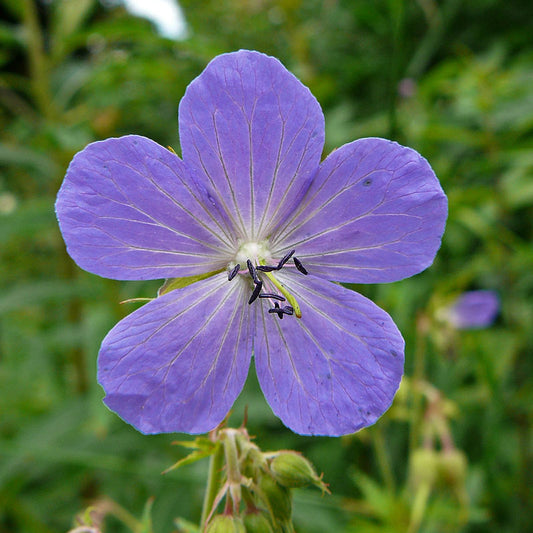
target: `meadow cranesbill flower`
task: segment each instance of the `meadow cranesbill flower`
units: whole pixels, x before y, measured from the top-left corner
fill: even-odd
[[[429,164],[417,152],[387,140],[366,137],[338,148],[321,163],[324,140],[324,118],[316,98],[276,59],[256,52],[243,51],[217,56],[189,86],[179,106],[179,128],[182,157],[144,137],[133,135],[92,143],[74,157],[57,198],[56,211],[68,251],[80,267],[101,276],[124,280],[189,278],[190,285],[172,290],[172,282],[165,284],[158,297],[120,321],[103,340],[98,362],[98,378],[106,393],[105,404],[144,433],[184,431],[197,434],[213,429],[225,416],[243,387],[253,353],[260,385],[272,409],[288,427],[301,434],[342,435],[372,424],[390,405],[403,373],[404,340],[388,314],[364,297],[333,282],[362,283],[390,282],[416,274],[430,265],[439,246],[447,212],[446,198]]]
[[[499,309],[499,300],[498,296],[494,291],[488,290],[476,290],[462,293],[444,312],[444,319],[456,329],[479,329],[487,327],[491,325],[495,319]]]

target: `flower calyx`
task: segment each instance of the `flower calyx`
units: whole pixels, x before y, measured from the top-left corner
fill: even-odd
[[[223,515],[216,515],[208,525],[206,529],[206,533],[246,533],[246,529],[241,518],[237,516],[223,514]]]
[[[201,527],[202,533],[215,533],[222,531],[236,533],[243,531],[261,533],[271,533],[275,531],[293,532],[292,511],[293,488],[313,485],[328,493],[327,486],[317,474],[312,464],[298,452],[289,450],[262,451],[249,435],[244,425],[238,428],[227,427],[223,424],[211,432],[208,437],[198,437],[192,442],[182,442],[176,443],[194,450],[188,460],[181,460],[179,464],[187,464],[203,457],[211,456],[210,479],[208,484],[211,488],[206,495]]]

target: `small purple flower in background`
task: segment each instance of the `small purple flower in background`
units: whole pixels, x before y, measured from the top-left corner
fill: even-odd
[[[486,290],[479,290],[466,292],[460,295],[451,306],[444,311],[444,319],[457,329],[478,329],[487,327],[491,325],[495,319],[499,310],[499,300],[498,296],[494,291]]]
[[[74,157],[58,195],[56,211],[68,251],[81,268],[105,277],[124,280],[194,277],[195,282],[176,290],[166,284],[159,296],[118,323],[103,340],[98,362],[98,378],[106,393],[105,404],[143,433],[176,432],[202,433],[211,430],[224,418],[244,385],[253,353],[260,385],[275,414],[291,429],[301,434],[344,435],[374,423],[390,405],[403,373],[404,340],[388,314],[364,297],[328,280],[352,283],[392,282],[416,274],[430,265],[440,244],[447,213],[447,200],[428,162],[413,150],[383,139],[367,138],[344,145],[320,163],[324,142],[324,118],[317,100],[277,59],[255,52],[243,51],[217,56],[189,86],[178,108],[182,159],[149,139],[133,135],[92,143]]]

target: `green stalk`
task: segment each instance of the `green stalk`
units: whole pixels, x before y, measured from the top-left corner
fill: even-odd
[[[416,491],[411,511],[411,515],[407,533],[414,533],[418,532],[422,523],[426,510],[431,490],[429,484],[426,483],[420,486]]]
[[[373,442],[374,450],[380,471],[386,486],[391,495],[395,493],[395,482],[384,440],[381,425],[374,425],[371,432]]]
[[[56,116],[54,103],[50,93],[48,60],[44,48],[44,36],[39,22],[36,5],[34,0],[23,0],[23,21],[26,33],[28,58],[29,60],[30,73],[33,95],[35,99],[36,106],[44,117],[48,119],[52,119]]]
[[[447,32],[460,8],[464,3],[460,0],[448,0],[441,4],[434,3],[435,9],[430,12],[426,9],[426,17],[428,21],[428,28],[426,34],[419,42],[420,43],[407,68],[407,76],[417,78],[426,70],[435,56],[446,37]]]
[[[425,359],[427,347],[425,326],[424,324],[426,320],[424,316],[419,316],[416,325],[416,332],[414,356],[414,366],[410,392],[412,400],[411,417],[411,423],[409,443],[410,456],[419,445],[421,419],[422,421],[422,396],[421,385],[425,376]]]
[[[404,29],[405,9],[403,0],[389,0],[390,21],[392,38],[391,47],[391,65],[389,73],[388,88],[388,122],[389,130],[388,134],[390,138],[396,139],[399,133],[399,129],[397,117],[397,107],[398,85],[403,69],[403,59]]]
[[[224,449],[221,443],[217,441],[215,452],[210,458],[206,491],[203,504],[200,526],[200,531],[204,531],[207,519],[211,511],[217,495],[221,489],[222,472],[224,461]]]

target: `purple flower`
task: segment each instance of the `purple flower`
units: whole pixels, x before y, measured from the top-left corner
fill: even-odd
[[[441,241],[447,210],[446,198],[429,164],[416,152],[385,139],[367,138],[344,145],[320,163],[324,142],[324,118],[317,100],[277,59],[255,52],[243,51],[217,56],[189,86],[178,110],[182,158],[145,137],[128,136],[92,143],[74,157],[58,196],[56,211],[68,251],[81,268],[105,277],[128,280],[192,277],[195,282],[173,291],[169,285],[153,300],[118,323],[103,340],[98,363],[98,378],[106,393],[105,404],[143,433],[175,432],[203,433],[215,427],[225,416],[243,387],[253,353],[260,385],[275,414],[291,429],[301,434],[344,435],[374,423],[390,405],[403,373],[404,341],[389,315],[364,297],[329,280],[352,283],[392,282],[420,272],[431,264]]]
[[[445,317],[448,322],[457,329],[478,329],[490,326],[496,317],[499,309],[499,300],[498,296],[494,291],[486,290],[479,290],[462,293],[456,300],[445,312]]]

